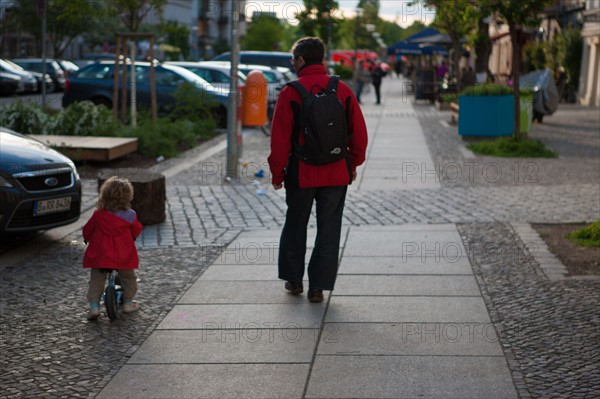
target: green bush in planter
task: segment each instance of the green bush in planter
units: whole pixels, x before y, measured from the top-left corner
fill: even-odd
[[[96,105],[89,101],[81,101],[72,104],[49,121],[48,126],[47,133],[55,135],[92,136],[117,136],[121,127],[117,123],[113,122],[112,112],[102,105]]]
[[[0,125],[7,128],[23,134],[43,134],[47,128],[49,118],[38,105],[29,102],[25,103],[20,100],[0,107]]]

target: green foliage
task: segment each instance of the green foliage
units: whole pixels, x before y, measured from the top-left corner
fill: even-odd
[[[442,103],[446,103],[448,104],[454,102],[458,102],[458,94],[453,94],[455,93],[451,94],[444,94],[440,96],[440,102]]]
[[[138,138],[138,150],[142,155],[152,157],[163,156],[168,158],[178,155],[179,150],[192,147],[196,144],[197,139],[205,133],[201,129],[197,129],[195,124],[188,120],[180,120],[172,121],[167,118],[161,118],[153,122],[151,118],[145,118],[140,120],[137,127],[128,127],[123,130],[123,134],[128,137],[134,137]]]
[[[336,64],[332,67],[334,68],[334,72],[335,74],[340,76],[340,79],[345,80],[347,80],[352,79],[353,75],[353,70],[344,66],[340,64]]]
[[[600,247],[600,221],[596,221],[586,226],[576,230],[566,237],[570,239],[575,243],[582,246],[591,247]]]
[[[304,0],[304,5],[305,9],[296,16],[299,22],[299,28],[304,36],[313,36],[320,37],[326,44],[329,33],[329,26],[331,25],[332,42],[337,42],[338,34],[341,18],[338,18],[339,12],[339,4],[337,0]]]
[[[252,21],[249,25],[246,35],[242,38],[241,45],[242,50],[273,51],[287,51],[288,48],[282,47],[281,39],[283,38],[285,29],[284,24],[276,18],[269,15],[264,14]]]
[[[460,96],[495,96],[514,95],[514,88],[510,86],[506,85],[494,84],[487,84],[483,85],[476,85],[468,87],[461,91]],[[528,88],[520,89],[520,95],[524,97],[529,99],[533,98],[533,90]]]
[[[474,152],[483,155],[502,157],[535,158],[553,158],[558,157],[556,153],[550,150],[546,149],[543,143],[537,140],[528,139],[520,140],[516,140],[512,138],[502,138],[495,140],[471,144],[467,147]]]
[[[47,133],[55,135],[94,136],[115,136],[119,130],[119,126],[113,122],[112,116],[112,112],[103,106],[96,106],[90,101],[74,102],[63,111],[57,114],[47,122]]]
[[[41,109],[38,105],[30,102],[25,103],[20,100],[0,107],[0,125],[23,134],[43,134],[46,128],[49,118]]]
[[[564,38],[565,52],[565,57],[562,63],[569,77],[569,85],[575,90],[577,90],[579,86],[579,82],[582,59],[583,43],[583,39],[581,35],[581,31],[577,29],[569,29],[562,32]]]
[[[164,5],[167,3],[167,0],[109,0],[109,2],[119,16],[120,16],[123,23],[130,32],[137,32],[139,29],[142,22],[152,9],[157,15],[161,16]]]
[[[179,49],[179,52],[174,54],[172,58],[177,58],[180,52],[184,59],[188,59],[190,52],[189,38],[190,32],[187,26],[180,24],[175,21],[168,21],[162,23],[159,28],[162,35],[166,36],[166,43]]]
[[[208,120],[212,120],[212,108],[218,105],[214,101],[210,100],[208,95],[189,82],[187,82],[180,85],[173,94],[175,101],[175,107],[170,111],[170,116],[173,120],[186,119],[194,122]]]

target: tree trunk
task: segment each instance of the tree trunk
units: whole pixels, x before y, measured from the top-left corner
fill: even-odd
[[[512,75],[514,99],[514,138],[517,142],[521,140],[520,127],[520,102],[519,83],[521,63],[521,52],[520,29],[521,28],[509,23],[512,48]]]
[[[462,89],[461,81],[462,75],[460,69],[461,46],[459,38],[457,34],[450,31],[448,33],[452,42],[453,54],[452,60],[454,73],[456,81],[457,92],[461,93],[460,92]]]
[[[488,67],[489,63],[489,59],[491,52],[491,41],[489,35],[489,25],[485,23],[483,18],[478,20],[478,27],[479,37],[475,48],[476,54],[476,73],[487,73],[489,69]]]

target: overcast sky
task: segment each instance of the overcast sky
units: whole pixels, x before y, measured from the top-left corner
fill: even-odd
[[[411,25],[416,19],[428,25],[432,22],[435,14],[430,10],[424,9],[419,6],[409,6],[408,3],[412,0],[380,0],[380,17],[392,21],[397,21],[397,23],[404,27]],[[255,11],[272,12],[276,12],[279,17],[286,19],[293,24],[297,23],[294,16],[296,13],[302,10],[304,2],[301,0],[247,0],[246,5],[246,12],[249,16]],[[340,11],[343,16],[350,17],[354,16],[358,0],[338,0],[341,9]]]

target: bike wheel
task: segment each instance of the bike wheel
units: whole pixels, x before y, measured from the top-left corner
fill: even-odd
[[[106,288],[105,293],[105,304],[108,317],[112,321],[116,320],[117,316],[117,299],[114,285],[109,284]]]

